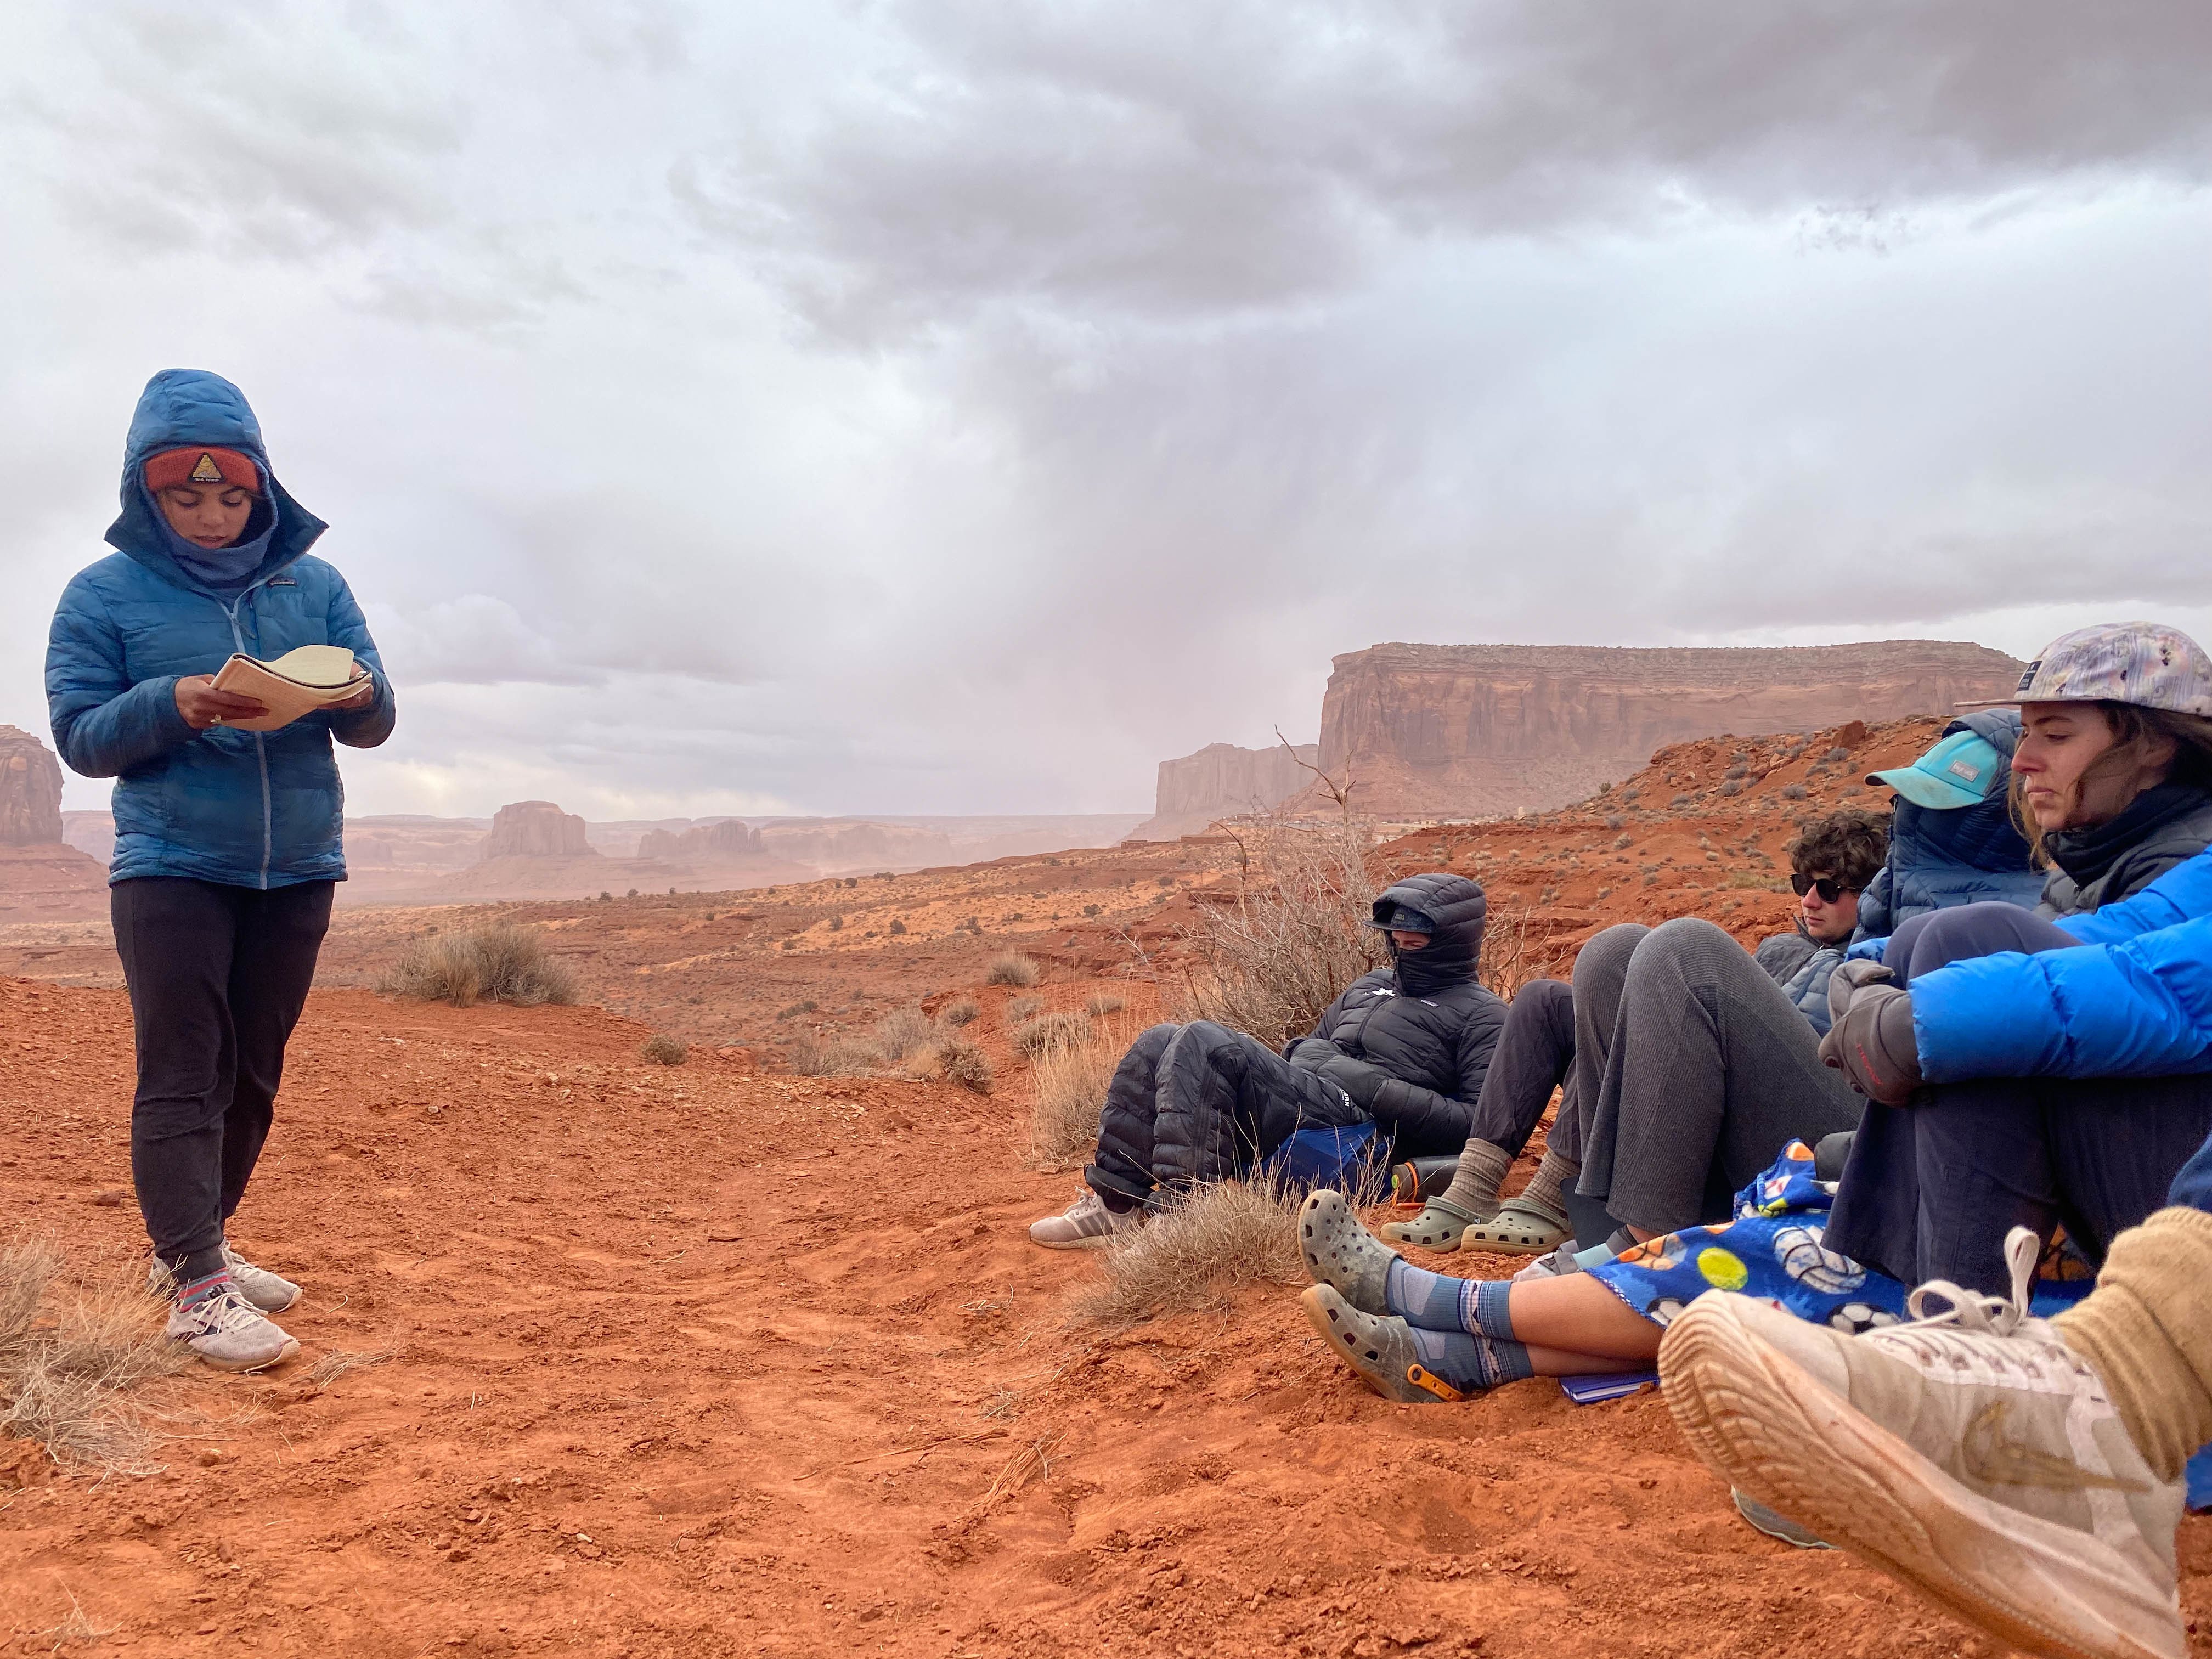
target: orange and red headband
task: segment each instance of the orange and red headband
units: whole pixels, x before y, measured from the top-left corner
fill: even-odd
[[[243,453],[227,448],[191,447],[169,450],[155,455],[143,465],[145,486],[154,493],[170,487],[235,487],[258,495],[261,491],[260,476],[255,462]]]

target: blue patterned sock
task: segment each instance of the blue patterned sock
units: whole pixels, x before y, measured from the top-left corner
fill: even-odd
[[[1451,1386],[1466,1392],[1483,1391],[1534,1375],[1527,1348],[1516,1342],[1496,1340],[1463,1332],[1445,1332],[1413,1328],[1411,1334],[1416,1353],[1423,1367]]]
[[[1509,1306],[1511,1280],[1482,1281],[1474,1286],[1471,1320],[1467,1327],[1491,1338],[1510,1341],[1516,1338]]]
[[[1387,1270],[1384,1293],[1387,1311],[1406,1320],[1411,1325],[1427,1331],[1463,1333],[1470,1329],[1466,1308],[1474,1281],[1437,1273],[1411,1266],[1401,1258],[1394,1259]]]

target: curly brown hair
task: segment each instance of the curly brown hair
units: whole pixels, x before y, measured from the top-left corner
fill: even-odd
[[[1826,873],[1850,890],[1863,891],[1887,859],[1888,822],[1885,817],[1858,809],[1843,809],[1822,817],[1801,821],[1798,838],[1785,848],[1796,873],[1808,876]]]

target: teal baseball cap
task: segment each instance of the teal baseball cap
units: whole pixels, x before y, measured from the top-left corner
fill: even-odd
[[[1932,810],[1951,810],[1978,805],[1988,797],[2007,770],[1996,747],[1986,739],[1968,730],[1945,737],[1909,766],[1868,774],[1865,782],[1886,786],[1915,804]]]

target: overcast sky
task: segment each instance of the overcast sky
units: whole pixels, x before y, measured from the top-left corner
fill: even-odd
[[[280,477],[334,527],[320,545],[364,602],[402,701],[393,742],[345,761],[351,811],[475,813],[536,795],[595,817],[764,811],[1070,811],[1146,808],[1157,760],[1213,742],[1313,738],[1330,655],[1383,641],[1763,645],[1916,635],[1976,639],[2021,654],[2081,622],[2154,614],[2212,640],[2212,9],[2190,3],[1649,3],[1604,0],[686,5],[666,0],[219,6],[34,0],[13,7],[0,87],[0,295],[10,604],[0,611],[0,720],[46,731],[39,673],[52,600],[112,519],[123,429],[145,378],[172,364],[219,369],[256,403]],[[70,805],[104,805],[106,784],[71,778]]]

